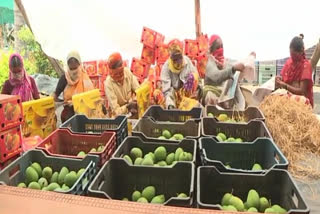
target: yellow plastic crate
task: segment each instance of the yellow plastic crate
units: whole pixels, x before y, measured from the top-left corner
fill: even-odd
[[[55,106],[53,97],[47,97],[22,103],[22,106],[24,115],[24,119],[22,127],[22,132],[25,137],[34,136],[38,135],[43,138],[49,134],[56,129],[56,123],[57,121],[55,111]],[[44,130],[47,130],[46,133],[44,133]],[[50,133],[48,130],[51,130]]]
[[[150,105],[150,95],[152,87],[152,83],[150,81],[146,81],[134,92],[136,92],[136,96],[138,107],[138,113],[140,119],[142,117],[144,113]]]
[[[90,91],[82,93],[72,96],[72,101],[74,110],[76,114],[83,114],[87,116],[89,118],[104,118],[105,116],[102,110],[103,100],[100,93],[99,89],[95,89]]]

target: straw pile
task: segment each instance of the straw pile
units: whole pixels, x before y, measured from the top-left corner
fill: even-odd
[[[280,96],[275,95],[266,97],[259,107],[263,112],[266,118],[266,123],[275,141],[289,161],[289,171],[296,177],[303,180],[312,178],[316,179],[320,178],[320,163],[319,159],[320,155],[320,123],[316,116],[312,113],[312,109],[303,103],[290,99],[285,96]]]

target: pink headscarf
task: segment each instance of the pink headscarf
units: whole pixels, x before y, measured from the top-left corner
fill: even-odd
[[[9,81],[12,86],[14,86],[12,93],[12,95],[19,95],[21,98],[22,102],[28,101],[33,99],[32,91],[32,87],[30,78],[26,72],[24,68],[23,60],[21,56],[17,53],[10,55],[9,63],[9,67],[10,71],[9,76]],[[13,57],[17,57],[20,59],[22,66],[22,73],[23,77],[21,80],[15,79],[12,73],[11,61]]]

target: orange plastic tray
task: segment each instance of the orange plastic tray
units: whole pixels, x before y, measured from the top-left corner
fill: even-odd
[[[144,204],[133,202],[126,202],[113,200],[109,200],[82,196],[70,195],[59,193],[43,191],[6,186],[0,186],[0,214],[7,214],[19,213],[28,214],[54,214],[58,213],[61,214],[68,214],[72,213],[83,214],[93,213],[98,214],[131,214],[135,213],[146,214],[173,214],[171,213],[182,214],[230,214],[233,212],[226,212],[213,210],[201,209],[182,208],[158,205]]]

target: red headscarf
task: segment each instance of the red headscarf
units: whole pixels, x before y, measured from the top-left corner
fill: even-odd
[[[211,53],[214,57],[216,60],[216,64],[217,62],[218,67],[223,68],[224,66],[224,62],[225,60],[224,55],[224,51],[222,47],[217,49],[212,53]],[[212,35],[210,38],[209,43],[210,47],[217,39],[219,39],[221,40],[220,36],[216,35]]]
[[[311,105],[313,106],[313,89],[312,70],[311,65],[309,61],[305,58],[305,53],[300,54],[296,53],[292,53],[290,58],[288,59],[281,72],[282,79],[285,83],[290,84],[295,81],[299,81],[308,80],[308,84],[307,93],[306,97],[310,100]]]
[[[108,64],[110,71],[110,75],[112,79],[119,83],[123,84],[124,78],[124,68],[121,55],[117,52],[110,55],[108,60]]]

